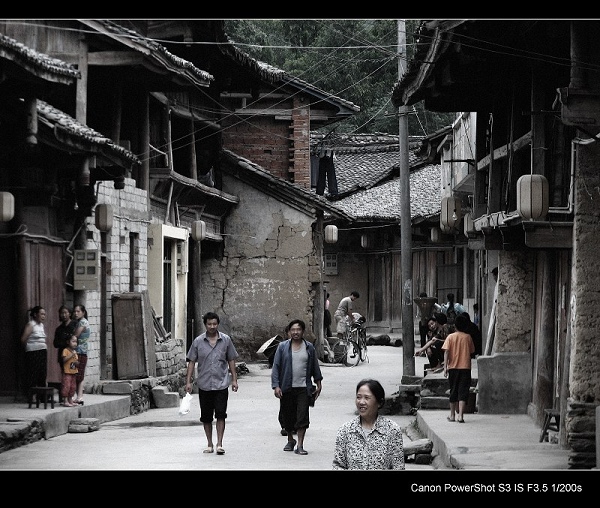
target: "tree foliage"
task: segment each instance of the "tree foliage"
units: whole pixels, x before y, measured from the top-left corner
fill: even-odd
[[[326,20],[226,20],[226,31],[233,42],[242,50],[254,58],[284,70],[336,96],[350,101],[360,107],[361,111],[338,125],[337,132],[370,133],[380,132],[392,134],[399,132],[397,111],[391,102],[391,92],[398,79],[398,20],[330,19]],[[415,106],[409,117],[409,134],[417,136],[431,133],[450,123],[453,115],[425,111],[421,103]],[[418,25],[419,20],[406,20],[406,51],[409,62],[414,50],[414,34]]]

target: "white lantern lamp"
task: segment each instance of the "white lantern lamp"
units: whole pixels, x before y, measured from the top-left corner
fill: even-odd
[[[197,241],[201,241],[205,239],[206,235],[206,223],[201,220],[197,220],[192,223],[191,234],[193,240]]]
[[[338,230],[337,226],[333,225],[327,225],[325,228],[325,242],[328,243],[336,243],[338,238]]]
[[[441,209],[440,222],[443,231],[443,227],[449,228],[451,230],[455,228],[461,219],[461,200],[453,196],[441,198]]]
[[[102,232],[107,232],[112,229],[113,221],[113,213],[112,206],[107,204],[98,204],[95,209],[95,225],[98,230]]]
[[[548,181],[543,175],[537,174],[522,175],[517,181],[517,213],[524,219],[532,221],[537,220],[545,220],[549,209],[549,186]]]
[[[467,238],[475,233],[474,222],[472,216],[472,212],[467,212],[464,217],[464,225],[463,223],[464,230],[464,234]]]
[[[15,199],[13,194],[9,192],[0,192],[0,222],[7,222],[13,219],[15,212]]]

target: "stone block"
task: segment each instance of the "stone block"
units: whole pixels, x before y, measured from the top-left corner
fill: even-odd
[[[433,445],[432,441],[426,438],[423,438],[412,441],[408,440],[404,440],[403,445],[404,452],[405,456],[409,455],[418,454],[431,454],[433,449]]]
[[[415,456],[414,463],[416,464],[423,465],[427,465],[431,464],[432,460],[432,455],[430,454],[416,454]]]
[[[420,406],[421,409],[449,409],[449,401],[448,397],[442,397],[438,396],[426,397],[422,396],[420,400],[421,403]]]
[[[166,386],[155,386],[151,391],[155,406],[159,408],[179,407],[180,402],[180,398],[178,392],[169,392]]]
[[[491,356],[479,356],[477,360],[478,374],[478,411],[482,414],[527,414],[528,405],[531,399],[532,384],[531,371],[531,358],[530,353],[496,353]]]
[[[130,395],[133,390],[132,384],[126,380],[122,382],[111,382],[107,383],[102,386],[102,393],[108,395]]]
[[[100,423],[99,419],[93,418],[75,418],[69,422],[68,433],[83,433],[95,431],[99,430]]]

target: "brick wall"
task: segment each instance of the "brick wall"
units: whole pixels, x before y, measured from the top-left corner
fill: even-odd
[[[243,121],[238,117],[229,117],[223,121],[223,147],[257,164],[275,176],[290,182],[299,184],[310,190],[310,106],[300,98],[295,97],[293,101],[292,116],[291,121],[269,117],[252,117]]]

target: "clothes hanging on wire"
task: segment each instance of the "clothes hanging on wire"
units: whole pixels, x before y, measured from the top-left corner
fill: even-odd
[[[320,157],[317,155],[311,155],[310,160],[310,174],[311,188],[316,188],[318,180],[319,172],[319,165]]]
[[[316,192],[319,195],[323,195],[325,190],[326,184],[330,195],[338,195],[338,187],[333,158],[333,153],[320,157],[319,162],[319,168]]]

